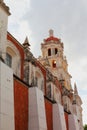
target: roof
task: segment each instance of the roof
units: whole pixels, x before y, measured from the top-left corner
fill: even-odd
[[[54,41],[58,41],[59,39],[53,36],[51,36],[46,39],[44,40],[47,42],[53,40]]]
[[[47,42],[53,40],[53,41],[57,41],[60,40],[56,37],[54,37],[54,33],[52,29],[50,29],[49,32],[49,37],[46,39],[44,40]]]

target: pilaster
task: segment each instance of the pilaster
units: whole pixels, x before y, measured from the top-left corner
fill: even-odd
[[[12,69],[11,69],[3,63],[0,61],[0,130],[15,130],[14,125],[14,95],[13,91],[14,93],[13,86],[13,73]]]
[[[42,91],[40,90],[36,87],[32,87],[30,88],[29,89],[29,124],[28,122],[29,126],[29,130],[47,130],[46,117],[45,113],[44,98]]]
[[[57,103],[58,104],[53,104],[53,130],[66,130],[66,126],[64,114],[63,106],[61,104]]]

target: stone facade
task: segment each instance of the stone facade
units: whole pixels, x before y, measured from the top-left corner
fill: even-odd
[[[0,130],[7,130],[11,129],[12,130],[59,130],[83,130],[82,115],[82,106],[81,108],[82,103],[81,99],[78,93],[76,83],[74,86],[74,90],[72,89],[71,82],[71,76],[68,71],[68,66],[66,58],[63,53],[64,49],[64,45],[63,44],[59,38],[54,37],[53,30],[49,30],[49,37],[45,39],[41,45],[42,55],[42,56],[37,59],[34,57],[30,50],[30,45],[28,39],[26,38],[23,44],[20,44],[7,30],[8,17],[10,14],[9,9],[5,4],[3,0],[0,0]]]

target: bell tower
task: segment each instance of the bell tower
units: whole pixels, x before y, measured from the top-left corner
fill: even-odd
[[[63,81],[64,86],[69,90],[71,90],[71,80],[70,82],[71,76],[68,72],[68,66],[66,58],[64,55],[64,51],[63,53],[64,49],[63,44],[60,39],[54,36],[54,32],[51,28],[51,30],[49,30],[49,37],[45,39],[44,40],[42,44],[41,45],[42,57],[39,58],[39,61],[48,69],[50,70],[48,71],[51,71],[53,75],[57,77],[59,81]]]
[[[3,0],[0,0],[0,57],[2,57],[5,61],[6,47],[7,33],[7,27],[8,21],[8,17],[10,14],[8,5],[7,7]]]

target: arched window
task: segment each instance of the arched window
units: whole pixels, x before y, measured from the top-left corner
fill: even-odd
[[[49,47],[48,52],[48,56],[51,56],[51,49]]]
[[[55,49],[55,53],[56,55],[58,51],[56,47]]]
[[[6,57],[5,61],[7,65],[13,69],[13,73],[17,76],[20,77],[21,72],[20,74],[21,71],[20,64],[21,63],[20,59],[20,55],[19,51],[13,44],[11,47],[9,43],[6,49]]]
[[[52,64],[53,68],[56,68],[56,60],[53,60]]]
[[[6,53],[6,64],[10,67],[12,67],[12,56],[10,54]]]

